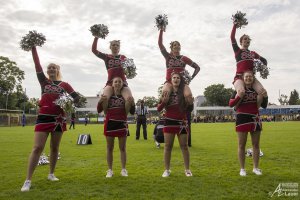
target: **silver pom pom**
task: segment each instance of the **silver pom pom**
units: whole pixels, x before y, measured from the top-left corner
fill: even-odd
[[[64,111],[72,109],[75,109],[75,106],[73,102],[73,98],[68,95],[69,94],[63,93],[64,94],[60,95],[60,97],[54,101],[52,102],[56,105],[63,109]]]
[[[107,26],[103,24],[96,24],[90,27],[90,31],[91,31],[93,36],[100,38],[105,39],[106,36],[108,35],[109,31]]]
[[[46,39],[44,35],[41,33],[37,33],[34,29],[33,31],[29,31],[29,33],[23,37],[22,36],[22,40],[20,42],[20,46],[23,50],[28,51],[29,51],[35,46],[41,46],[45,43]]]
[[[232,14],[232,19],[235,24],[237,24],[237,28],[242,28],[244,26],[248,25],[248,22],[246,18],[245,19],[246,13],[242,13],[241,11],[237,11],[237,13],[233,15]]]
[[[183,76],[185,83],[185,84],[189,85],[192,79],[192,77],[187,70],[183,70],[185,71],[181,72],[182,77]]]
[[[124,72],[126,76],[126,78],[130,79],[134,78],[137,74],[136,71],[136,67],[133,61],[133,59],[127,58],[123,61],[122,62],[122,66],[124,70]]]
[[[257,71],[258,72],[260,73],[260,77],[264,79],[268,79],[267,78],[270,73],[269,72],[269,67],[268,67],[265,65],[264,65],[262,61],[258,59],[254,59],[254,67],[253,71],[255,75]]]
[[[40,157],[38,163],[38,165],[45,165],[50,163],[47,156],[46,156],[44,152]]]
[[[248,148],[250,149],[247,149],[245,154],[247,155],[245,156],[251,157],[253,155],[253,151],[252,148]],[[262,151],[261,152],[261,148],[260,151],[259,156],[262,157],[264,155]]]
[[[167,15],[163,14],[164,15],[158,15],[156,18],[155,16],[156,26],[158,29],[159,30],[164,30],[165,32],[166,27],[168,24],[168,19]]]

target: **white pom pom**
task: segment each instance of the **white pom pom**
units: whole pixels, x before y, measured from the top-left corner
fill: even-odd
[[[123,63],[121,63],[124,70],[124,72],[126,76],[126,78],[131,79],[132,79],[137,75],[136,71],[136,67],[133,61],[133,59],[127,58],[123,61],[121,62]]]

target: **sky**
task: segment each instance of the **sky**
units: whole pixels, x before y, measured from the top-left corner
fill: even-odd
[[[236,68],[235,60],[230,39],[232,24],[231,16],[238,11],[245,12],[249,23],[245,28],[238,29],[236,35],[237,40],[244,34],[249,34],[252,40],[249,48],[267,59],[270,72],[268,79],[258,78],[267,90],[269,97],[269,102],[279,104],[278,99],[280,93],[288,95],[295,89],[300,93],[300,70],[299,65],[300,47],[300,0],[225,0],[221,1],[217,0],[125,0],[25,0],[0,0],[1,5],[0,26],[0,40],[1,46],[0,55],[6,57],[15,62],[19,68],[25,72],[25,79],[22,84],[29,98],[40,98],[41,90],[35,72],[31,53],[23,51],[19,45],[20,39],[32,30],[45,34],[47,41],[43,46],[38,48],[41,63],[45,71],[48,64],[53,62],[61,66],[63,80],[71,84],[75,90],[86,96],[95,96],[102,90],[107,80],[107,72],[103,61],[95,56],[91,51],[93,37],[89,29],[93,24],[104,24],[108,26],[110,34],[104,39],[99,39],[98,50],[110,54],[109,41],[116,39],[121,41],[121,47],[120,54],[133,59],[137,68],[137,76],[127,81],[136,100],[148,96],[158,97],[158,88],[165,82],[165,59],[161,54],[157,42],[159,33],[155,25],[155,17],[159,14],[167,14],[169,23],[164,34],[164,44],[169,52],[169,42],[177,40],[181,43],[181,54],[187,56],[199,65],[201,70],[190,85],[194,96],[203,95],[205,88],[213,84],[224,84],[226,88],[233,88],[232,83]],[[186,69],[192,74],[194,69],[187,65]]]

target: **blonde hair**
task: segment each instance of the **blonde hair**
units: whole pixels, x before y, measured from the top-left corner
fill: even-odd
[[[47,67],[48,68],[51,66],[57,67],[56,68],[58,72],[57,71],[57,75],[56,79],[59,81],[63,80],[62,79],[61,71],[60,70],[60,66],[54,63],[50,63]],[[49,79],[49,76],[48,77]]]

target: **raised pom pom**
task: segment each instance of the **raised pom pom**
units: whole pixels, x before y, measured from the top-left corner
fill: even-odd
[[[233,15],[232,14],[232,19],[235,24],[237,24],[237,28],[241,28],[249,24],[248,23],[248,22],[246,18],[245,19],[246,13],[242,13],[241,11],[237,11],[237,13]]]
[[[21,42],[20,40],[20,45],[21,49],[22,49],[26,51],[30,51],[34,46],[41,46],[45,43],[46,39],[44,35],[41,33],[37,33],[34,29],[33,31],[29,31],[29,33],[23,37],[22,38]]]
[[[158,29],[159,30],[164,30],[165,32],[166,27],[168,24],[168,19],[167,15],[163,14],[164,15],[159,15],[156,17],[155,18],[156,26]]]
[[[91,31],[93,36],[96,37],[100,38],[105,39],[106,36],[108,35],[109,31],[107,26],[103,24],[96,24],[90,27],[90,31]]]

